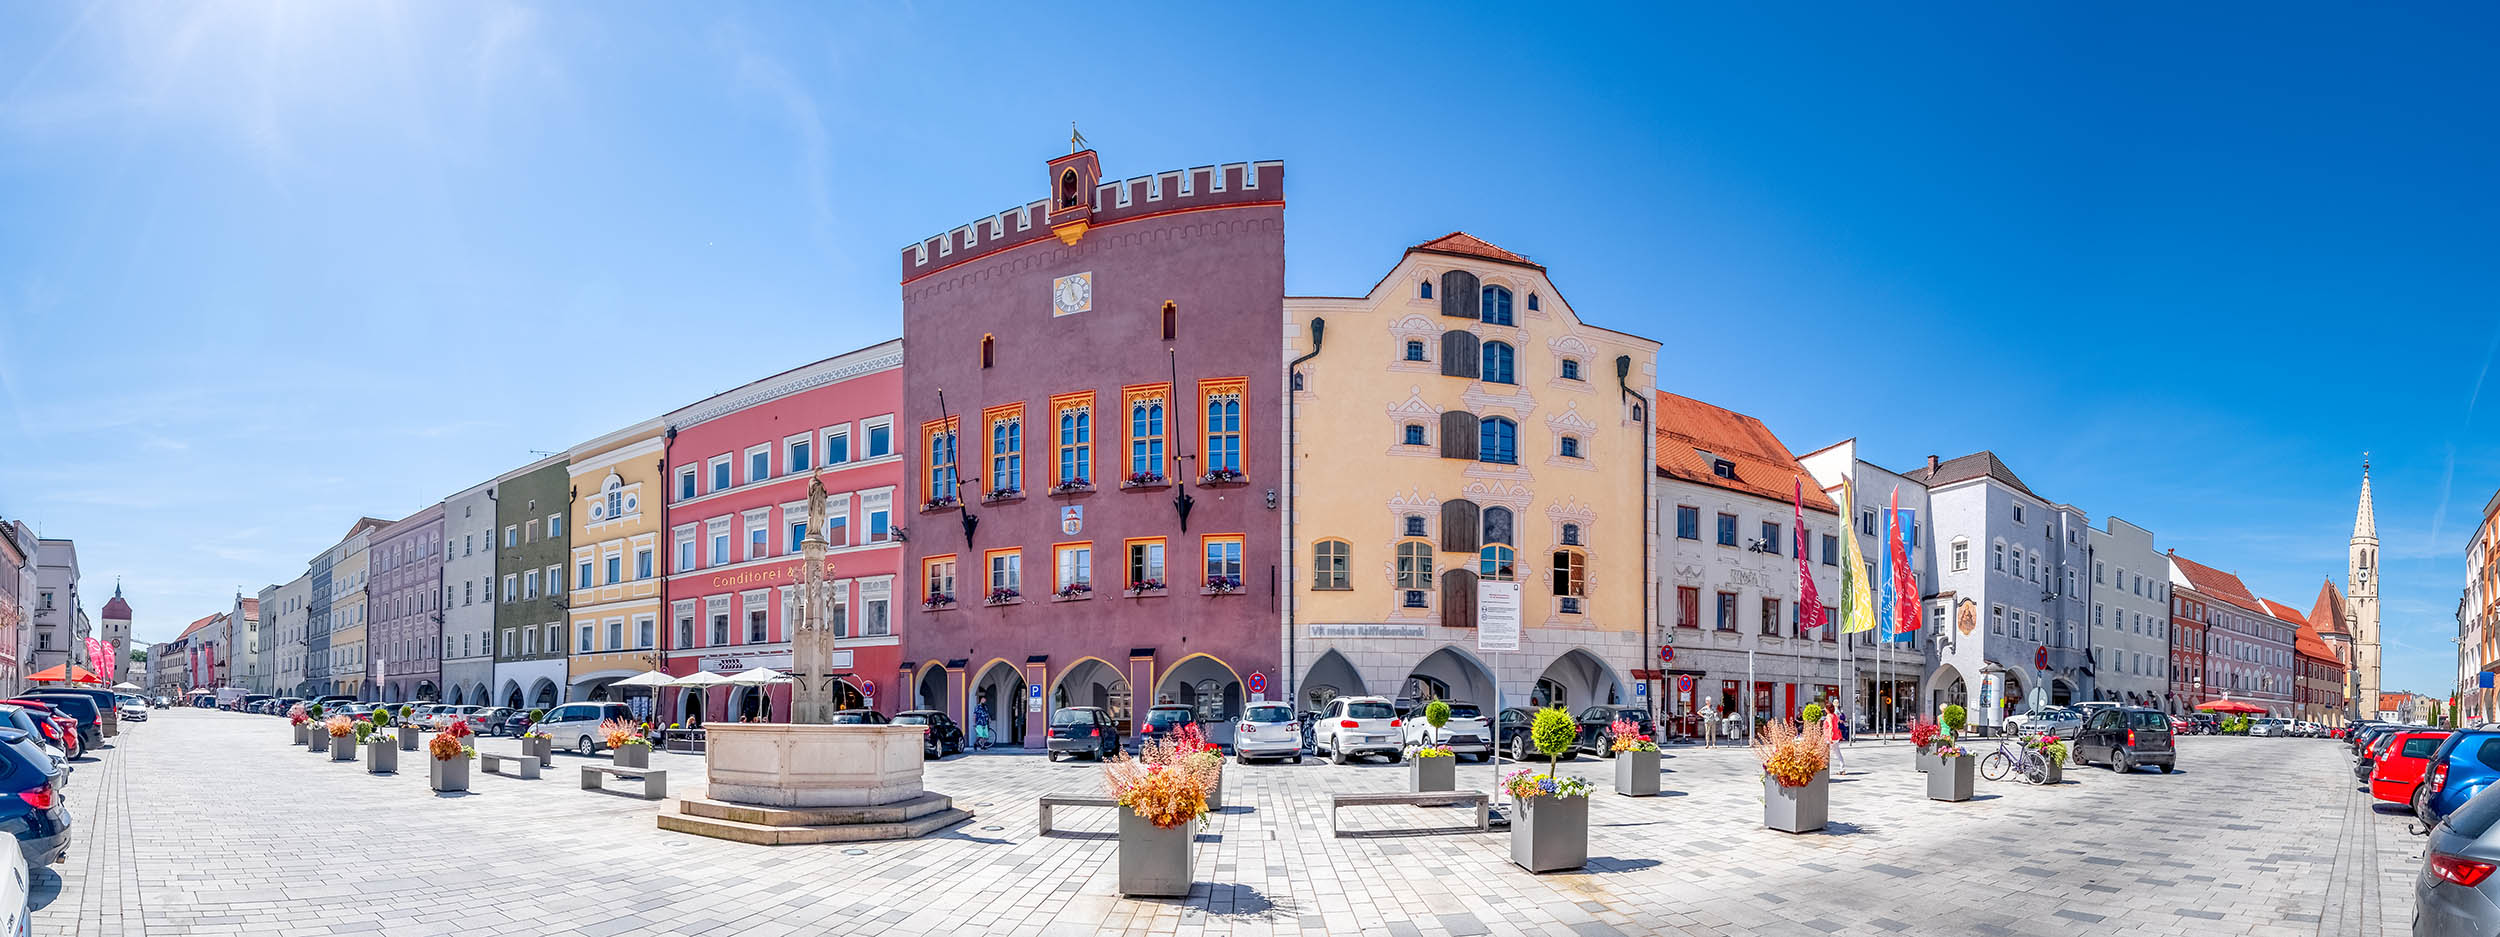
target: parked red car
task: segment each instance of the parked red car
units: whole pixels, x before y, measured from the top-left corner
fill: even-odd
[[[2393,733],[2388,746],[2377,754],[2368,778],[2371,794],[2376,800],[2412,805],[2430,756],[2451,732],[2447,730],[2425,730]]]
[[[77,720],[45,702],[23,698],[0,700],[0,704],[13,705],[43,714],[53,732],[47,732],[48,740],[64,748],[67,757],[74,758],[83,755],[83,741],[80,737]]]

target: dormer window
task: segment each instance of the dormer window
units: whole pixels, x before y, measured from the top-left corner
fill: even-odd
[[[1735,478],[1733,461],[1722,459],[1713,459],[1712,464],[1712,471],[1714,475],[1721,478],[1733,480]]]
[[[1424,280],[1419,283],[1419,299],[1429,300],[1433,298],[1433,288],[1432,283],[1428,280]]]

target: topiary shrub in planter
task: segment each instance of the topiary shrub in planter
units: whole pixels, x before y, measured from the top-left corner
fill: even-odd
[[[1962,735],[1967,723],[1967,712],[1963,706],[1956,704],[1946,704],[1940,711],[1940,722],[1946,735],[1957,739]]]
[[[1629,796],[1655,796],[1660,792],[1661,752],[1652,737],[1639,731],[1639,726],[1630,719],[1617,718],[1610,727],[1610,753],[1614,759],[1615,770],[1614,789],[1617,794]]]
[[[1456,759],[1450,748],[1443,746],[1423,746],[1416,749],[1410,763],[1411,791],[1418,792],[1456,791]]]
[[[365,750],[366,766],[369,774],[395,774],[399,750],[393,734],[369,725],[360,734]]]
[[[1804,732],[1780,722],[1767,726],[1751,745],[1763,769],[1765,827],[1794,834],[1824,829],[1828,820],[1828,772],[1831,741],[1821,732]]]
[[[1204,824],[1210,809],[1205,795],[1216,782],[1221,760],[1198,757],[1203,753],[1183,751],[1168,738],[1145,742],[1136,760],[1119,754],[1103,768],[1106,787],[1120,808],[1118,887],[1123,896],[1186,897],[1194,880],[1193,828]]]
[[[1975,759],[1949,737],[1934,749],[1938,760],[1936,767],[1927,774],[1928,797],[1932,800],[1952,802],[1969,801],[1973,795]]]
[[[1809,702],[1800,712],[1800,722],[1802,726],[1811,727],[1820,723],[1826,712],[1824,706],[1819,702]]]
[[[1540,778],[1524,768],[1505,778],[1504,785],[1517,804],[1510,828],[1511,861],[1534,874],[1584,867],[1587,853],[1588,802],[1591,786],[1580,778],[1559,778],[1556,773],[1559,757],[1577,743],[1578,724],[1565,710],[1555,707],[1538,711],[1529,728],[1530,741],[1549,759],[1548,772]]]
[[[650,751],[649,739],[637,727],[618,720],[607,720],[600,724],[599,729],[603,742],[611,751],[612,763],[618,767],[647,768]]]

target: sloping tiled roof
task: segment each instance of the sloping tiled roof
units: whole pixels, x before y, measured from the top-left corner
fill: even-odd
[[[2322,581],[2321,591],[2306,620],[2323,635],[2345,636],[2346,609],[2343,598],[2330,581]]]
[[[186,638],[205,629],[220,617],[224,617],[222,613],[208,615],[192,623],[178,636],[178,640],[182,638]]]
[[[2235,575],[2211,568],[2172,553],[2169,557],[2188,579],[2192,588],[2205,596],[2230,603],[2248,611],[2264,613],[2263,606]]]
[[[1899,474],[1930,488],[1983,477],[1990,477],[2026,494],[2039,498],[1991,451],[1983,450],[1978,452],[1942,462],[1932,469],[1922,466]]]
[[[1656,394],[1655,429],[1657,470],[1661,476],[1707,485],[1782,503],[1793,502],[1799,479],[1809,479],[1804,486],[1804,506],[1828,514],[1838,514],[1837,505],[1816,486],[1788,448],[1759,419],[1662,390]],[[1732,463],[1731,477],[1720,477],[1705,454]]]
[[[2299,654],[2316,659],[2322,663],[2329,663],[2341,667],[2341,660],[2313,627],[2303,622],[2297,630],[2296,649]]]
[[[244,615],[257,621],[259,614],[259,599],[246,597],[240,600],[240,605]]]
[[[2283,604],[2270,599],[2261,599],[2262,607],[2268,613],[2280,620],[2295,624],[2305,624],[2305,616],[2289,606]]]
[[[1409,248],[1409,252],[1437,253],[1497,261],[1535,268],[1541,270],[1545,268],[1520,255],[1503,249],[1463,232],[1454,232]]]

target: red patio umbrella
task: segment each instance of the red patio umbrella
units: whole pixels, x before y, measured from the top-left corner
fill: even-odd
[[[29,675],[26,679],[36,682],[68,681],[82,683],[101,683],[94,673],[82,666],[74,665],[67,665],[68,671],[64,673],[64,666],[57,665]]]
[[[2198,704],[2195,708],[2202,710],[2243,714],[2263,714],[2267,712],[2265,707],[2235,700],[2225,699],[2217,699]]]

